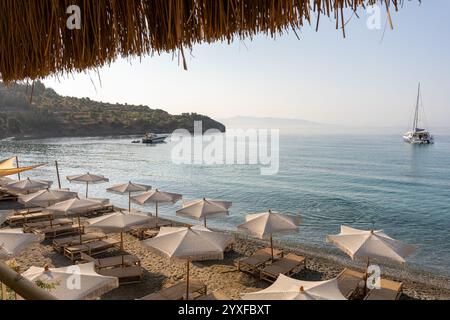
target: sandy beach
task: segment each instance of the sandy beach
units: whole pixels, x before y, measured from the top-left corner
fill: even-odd
[[[224,261],[194,262],[191,271],[191,277],[203,281],[207,286],[209,292],[220,291],[234,300],[240,299],[241,294],[258,291],[269,286],[270,284],[238,271],[235,265],[235,261],[245,256],[251,255],[255,250],[268,246],[264,241],[249,238],[240,234],[235,234],[236,240],[232,251],[226,253]],[[144,271],[144,282],[140,284],[125,285],[106,294],[101,298],[108,300],[130,300],[137,299],[170,286],[185,278],[185,264],[178,262],[170,263],[168,259],[152,252],[141,246],[140,241],[131,235],[125,235],[125,250],[129,253],[140,257]],[[404,281],[404,293],[401,299],[439,300],[450,300],[450,281],[446,277],[408,269],[394,268],[385,268],[383,272],[387,278]],[[330,279],[336,276],[346,267],[360,268],[363,266],[356,264],[342,256],[331,256],[326,252],[315,249],[278,243],[278,248],[304,255],[307,259],[307,268],[293,278],[304,280],[317,281]],[[42,266],[59,267],[72,265],[70,261],[52,249],[50,242],[46,241],[30,247],[15,259],[22,272],[32,266]]]

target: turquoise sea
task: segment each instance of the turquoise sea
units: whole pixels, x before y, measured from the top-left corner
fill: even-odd
[[[427,146],[413,146],[405,144],[398,135],[345,135],[287,134],[280,137],[280,170],[277,176],[261,176],[259,166],[233,165],[214,166],[198,165],[176,165],[171,162],[172,143],[150,146],[131,143],[132,138],[71,138],[25,141],[0,141],[0,159],[17,154],[23,164],[42,162],[50,165],[31,173],[35,177],[57,180],[53,162],[58,159],[62,176],[85,172],[100,173],[108,176],[112,183],[123,183],[130,180],[149,184],[159,189],[183,194],[186,199],[208,197],[233,201],[232,216],[210,220],[209,224],[215,227],[231,230],[244,221],[245,214],[270,210],[302,215],[303,223],[299,234],[287,236],[287,240],[335,250],[324,242],[325,235],[339,233],[339,226],[343,224],[366,229],[383,229],[392,237],[418,246],[419,250],[408,261],[411,265],[450,276],[450,136],[439,136],[435,145]],[[105,192],[106,185],[95,185],[90,188],[92,196],[110,198],[113,202],[126,207],[127,198]],[[161,211],[164,216],[175,217],[175,206],[164,206]],[[79,191],[84,191],[83,185],[71,185],[63,179],[63,186]]]

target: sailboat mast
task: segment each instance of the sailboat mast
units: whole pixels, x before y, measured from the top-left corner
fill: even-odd
[[[420,96],[421,84],[419,81],[418,91],[416,107],[414,119],[413,128],[413,132],[416,132],[417,129],[419,124],[419,114]]]

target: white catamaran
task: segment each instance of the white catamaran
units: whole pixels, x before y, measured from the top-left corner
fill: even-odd
[[[431,133],[427,129],[423,129],[419,127],[419,109],[421,101],[421,86],[419,82],[418,93],[414,119],[412,131],[406,133],[403,137],[406,142],[412,144],[434,144],[434,139]]]

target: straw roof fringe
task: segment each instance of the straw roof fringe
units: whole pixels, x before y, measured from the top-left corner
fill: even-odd
[[[189,48],[198,43],[221,41],[231,42],[235,38],[251,38],[258,33],[263,33],[273,37],[289,29],[298,30],[305,24],[316,24],[318,29],[321,14],[335,19],[337,28],[342,28],[345,36],[344,8],[355,11],[368,5],[377,4],[397,10],[404,0],[95,0],[3,0],[0,13],[0,74],[4,82],[39,79],[53,74],[60,75],[100,67],[110,63],[119,57],[137,57],[165,52],[180,52],[184,58],[183,48]],[[73,5],[78,5],[81,10],[81,30],[70,30],[66,25],[70,15],[66,10]]]

